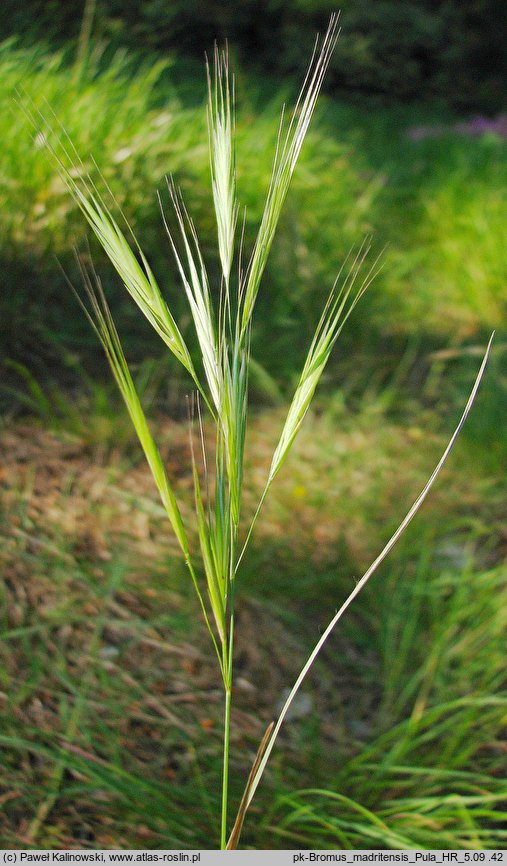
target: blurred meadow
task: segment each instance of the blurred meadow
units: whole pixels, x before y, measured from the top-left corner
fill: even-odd
[[[242,845],[253,848],[507,848],[507,702],[505,654],[507,617],[507,411],[507,75],[501,37],[504,12],[490,2],[346,2],[342,4],[342,34],[286,203],[260,291],[252,340],[251,407],[245,466],[244,526],[255,511],[292,392],[329,290],[348,252],[368,235],[383,265],[342,334],[290,459],[277,478],[240,573],[231,761],[232,798],[238,799],[261,737],[330,617],[391,535],[432,471],[459,417],[492,329],[497,335],[479,397],[457,445],[421,513],[338,627],[299,695],[245,824]],[[160,212],[157,190],[171,219],[165,176],[173,176],[197,225],[210,275],[219,278],[208,151],[204,52],[228,38],[236,82],[237,195],[245,209],[244,248],[251,251],[270,178],[281,107],[295,100],[314,42],[335,7],[326,0],[219,2],[141,0],[67,3],[31,0],[23,6],[9,1],[0,29],[0,820],[0,848],[213,848],[220,791],[221,715],[220,687],[194,595],[140,448],[95,336],[67,285],[81,281],[73,250],[90,247],[187,525],[192,523],[192,473],[186,399],[193,386],[153,337],[101,251],[19,105],[32,103],[63,126],[89,171],[96,164],[147,253],[163,293],[192,351],[198,349]]]

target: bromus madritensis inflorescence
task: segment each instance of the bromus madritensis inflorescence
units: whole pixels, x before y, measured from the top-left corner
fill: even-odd
[[[159,284],[129,226],[124,231],[64,133],[55,145],[52,124],[35,108],[26,109],[30,120],[55,160],[61,176],[131,296],[164,343],[188,373],[197,391],[192,401],[192,420],[199,425],[206,473],[203,484],[192,452],[195,517],[200,550],[193,549],[180,507],[143,410],[98,276],[80,261],[86,293],[82,305],[101,342],[147,460],[192,581],[222,677],[224,698],[222,800],[220,822],[220,848],[237,847],[245,814],[257,789],[285,716],[303,680],[339,619],[394,545],[423,502],[446,459],[472,406],[490,352],[488,347],[464,412],[435,470],[394,535],[331,620],[300,673],[276,722],[269,726],[260,746],[231,830],[228,811],[229,754],[234,656],[235,595],[242,559],[271,484],[285,462],[343,326],[377,271],[378,261],[365,265],[370,245],[365,241],[340,270],[321,316],[283,425],[258,506],[246,532],[240,533],[244,453],[247,422],[251,330],[257,296],[281,212],[338,35],[338,17],[332,16],[326,35],[318,41],[294,111],[287,122],[283,114],[262,218],[250,258],[244,263],[235,180],[234,122],[234,84],[229,72],[227,53],[216,50],[212,69],[208,68],[208,120],[211,179],[221,273],[218,286],[211,286],[195,226],[173,181],[167,183],[176,218],[178,238],[165,225],[188,303],[200,351],[199,363],[194,361]],[[201,416],[205,411],[211,417],[215,438],[213,472],[206,458],[206,445]]]

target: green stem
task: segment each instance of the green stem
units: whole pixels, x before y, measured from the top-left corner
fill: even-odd
[[[220,841],[221,850],[225,850],[227,842],[227,822],[228,800],[229,755],[230,729],[231,691],[231,687],[226,687],[225,692],[225,708],[224,731],[223,766],[222,793],[221,830],[221,843]]]
[[[231,710],[232,684],[233,656],[234,618],[234,613],[232,609],[230,619],[229,639],[228,645],[224,645],[224,665],[225,671],[224,682],[225,692],[224,725],[223,767],[222,788],[221,833],[221,850],[226,850],[227,841],[228,788],[229,776],[229,758],[230,736]]]

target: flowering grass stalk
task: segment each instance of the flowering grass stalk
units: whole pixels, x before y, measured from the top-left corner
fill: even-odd
[[[228,841],[228,791],[230,730],[234,651],[234,607],[238,570],[256,520],[272,483],[287,458],[343,326],[377,271],[376,261],[367,269],[363,268],[370,246],[365,242],[354,257],[340,271],[321,316],[279,438],[259,504],[244,540],[239,537],[243,480],[243,464],[247,418],[251,326],[256,299],[281,212],[338,34],[338,18],[332,15],[326,35],[316,46],[297,104],[288,124],[282,115],[272,173],[260,227],[248,265],[243,267],[240,253],[237,279],[233,275],[239,207],[236,194],[235,174],[233,86],[226,53],[215,50],[213,69],[208,69],[208,124],[211,177],[221,275],[216,291],[212,291],[197,232],[174,181],[167,184],[177,223],[177,238],[163,216],[194,325],[200,352],[200,367],[196,369],[187,346],[147,260],[131,230],[123,231],[64,133],[55,144],[52,126],[39,112],[29,108],[30,119],[54,156],[62,178],[136,304],[166,345],[192,378],[198,395],[192,402],[192,417],[200,429],[205,475],[203,485],[192,450],[195,514],[200,550],[192,549],[178,503],[144,413],[98,275],[81,264],[86,296],[81,302],[101,342],[136,431],[196,591],[223,680],[224,696],[223,768],[220,848],[236,848],[247,808],[260,781],[281,724],[301,682],[339,618],[387,554],[424,499],[449,452],[473,401],[486,361],[487,354],[463,417],[432,477],[388,545],[359,582],[318,643],[291,692],[276,725],[269,728],[262,742]],[[215,472],[209,468],[200,404],[210,413],[215,429]]]

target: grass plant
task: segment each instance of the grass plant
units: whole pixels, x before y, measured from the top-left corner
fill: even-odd
[[[277,236],[266,264],[265,279],[273,289],[257,295],[252,357],[283,391],[296,382],[316,320],[339,263],[358,239],[373,232],[379,248],[387,244],[384,267],[360,316],[351,319],[344,340],[361,351],[364,382],[391,376],[409,339],[416,348],[420,368],[429,349],[484,340],[486,329],[497,328],[501,342],[505,316],[505,203],[499,191],[505,186],[506,162],[502,139],[493,133],[472,137],[454,131],[455,117],[430,106],[351,107],[342,100],[323,100],[306,139],[277,228]],[[0,45],[0,129],[3,144],[0,159],[1,350],[12,360],[51,367],[49,372],[66,380],[59,353],[62,344],[80,354],[82,365],[96,378],[101,375],[93,336],[73,312],[54,253],[74,281],[80,280],[73,263],[73,246],[84,244],[85,224],[53,165],[41,158],[41,140],[27,136],[11,98],[17,86],[36,102],[44,95],[91,171],[89,153],[100,154],[101,170],[134,230],[142,234],[142,247],[154,271],[172,285],[178,269],[167,246],[156,198],[145,191],[162,187],[165,173],[176,176],[199,230],[201,247],[213,285],[219,277],[220,265],[213,214],[209,207],[209,163],[204,106],[205,84],[198,91],[196,70],[189,74],[178,63],[94,46],[78,75],[74,74],[72,50],[51,53],[42,46],[27,48],[11,40]],[[269,180],[281,103],[293,99],[289,88],[275,81],[239,77],[235,126],[237,195],[246,208],[245,249],[252,249]],[[161,351],[155,334],[137,318],[127,296],[119,288],[106,256],[96,246],[93,253],[130,361],[136,363]],[[196,347],[183,292],[173,293],[170,306],[194,358]],[[408,133],[419,124],[444,130],[443,134],[415,141]],[[252,394],[260,395],[252,368]],[[270,338],[273,326],[279,335],[276,343]],[[187,87],[175,83],[185,75]]]
[[[304,420],[342,328],[379,268],[377,260],[365,267],[369,246],[366,242],[345,262],[332,288],[309,349],[276,446],[261,497],[245,537],[240,536],[244,456],[248,408],[248,384],[253,314],[279,219],[317,101],[323,79],[338,36],[337,17],[333,16],[324,39],[317,43],[297,104],[288,121],[282,116],[265,205],[251,255],[246,261],[238,222],[242,219],[236,193],[233,86],[226,53],[215,52],[213,70],[208,73],[208,131],[213,199],[221,274],[215,287],[208,273],[197,231],[174,181],[167,183],[176,223],[174,231],[164,216],[169,239],[189,307],[201,358],[197,365],[145,254],[124,218],[113,214],[114,201],[106,183],[93,178],[66,134],[39,110],[28,107],[27,112],[40,140],[55,159],[61,178],[131,297],[170,352],[185,369],[197,392],[189,408],[191,424],[198,427],[202,453],[199,461],[192,450],[195,509],[199,554],[193,545],[177,497],[139,398],[100,279],[84,257],[78,257],[86,294],[81,303],[101,343],[141,445],[197,595],[222,678],[224,703],[223,763],[220,817],[220,848],[237,848],[246,812],[258,787],[284,720],[305,677],[339,620],[399,539],[425,499],[459,435],[477,393],[489,353],[489,345],[466,406],[455,431],[429,479],[398,528],[334,616],[311,653],[281,709],[278,721],[267,728],[251,772],[231,831],[229,816],[229,779],[236,585],[242,560],[258,516],[272,484],[286,460]],[[209,413],[216,437],[211,457],[201,413]],[[57,763],[46,809],[61,781],[64,764]],[[71,740],[77,721],[71,714],[69,731]],[[407,841],[392,831],[390,842]],[[364,818],[368,810],[355,806]],[[371,826],[379,827],[379,819],[371,821]]]

